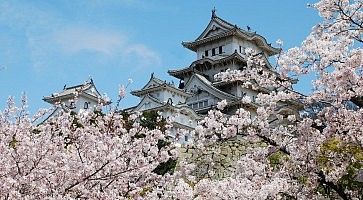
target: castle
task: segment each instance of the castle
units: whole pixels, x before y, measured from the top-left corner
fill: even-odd
[[[195,128],[196,121],[217,105],[217,103],[225,99],[229,103],[225,111],[228,115],[234,113],[236,109],[241,108],[248,110],[254,115],[258,105],[254,100],[260,92],[268,93],[275,88],[264,88],[260,87],[250,88],[241,87],[242,81],[223,81],[215,80],[215,75],[228,69],[233,70],[244,70],[247,65],[246,49],[251,49],[261,54],[266,64],[263,69],[275,73],[273,68],[269,62],[268,58],[279,53],[280,49],[270,46],[264,37],[254,32],[244,30],[232,24],[217,16],[213,9],[210,21],[204,30],[194,41],[188,42],[182,42],[183,47],[195,52],[197,59],[185,68],[169,70],[168,74],[180,80],[179,85],[175,86],[159,79],[152,75],[146,85],[139,90],[133,91],[130,93],[141,98],[138,105],[127,110],[131,112],[153,110],[158,110],[162,111],[164,117],[175,116],[175,124],[179,127]],[[241,101],[246,95],[250,98],[252,102]],[[291,113],[296,113],[297,109],[290,105]]]
[[[179,69],[168,70],[168,74],[180,80],[178,86],[159,79],[153,73],[143,88],[130,92],[141,99],[136,106],[126,109],[127,112],[140,112],[154,110],[161,111],[163,117],[168,118],[172,117],[174,121],[174,128],[192,129],[196,127],[197,123],[208,111],[216,106],[219,101],[226,100],[229,106],[224,110],[228,114],[234,113],[235,109],[242,108],[249,110],[253,116],[259,105],[255,101],[256,96],[260,93],[268,93],[275,88],[252,87],[248,88],[240,86],[244,83],[240,81],[230,81],[230,82],[215,80],[215,75],[228,69],[233,70],[244,70],[247,65],[247,60],[246,49],[251,49],[261,55],[265,61],[264,70],[275,73],[273,68],[267,59],[279,53],[281,49],[272,47],[263,36],[249,30],[244,30],[237,26],[232,24],[217,16],[215,10],[212,10],[211,18],[207,26],[195,40],[190,42],[181,42],[184,47],[196,53],[196,60],[192,62],[189,66]],[[77,86],[86,90],[80,90],[80,97],[85,92],[83,96],[87,101],[83,100],[74,107],[75,111],[80,109],[76,107],[84,105],[84,109],[97,102],[99,95],[92,82],[89,86]],[[69,91],[78,87],[67,88],[60,94],[55,97],[47,97],[43,99],[50,103],[55,103],[54,99],[61,100],[67,100],[67,98],[59,98],[65,93],[69,93]],[[251,99],[250,103],[242,100],[247,95]],[[296,113],[298,109],[290,106],[291,112]],[[97,92],[90,92],[92,87]]]

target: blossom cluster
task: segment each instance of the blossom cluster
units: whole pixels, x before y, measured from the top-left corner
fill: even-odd
[[[230,176],[217,179],[193,176],[193,170],[197,169],[199,164],[180,157],[177,148],[181,145],[169,139],[167,129],[171,123],[159,117],[153,120],[147,120],[141,113],[129,114],[113,111],[107,113],[83,111],[77,114],[65,112],[38,125],[33,122],[47,111],[42,111],[33,118],[29,118],[26,108],[26,98],[22,99],[21,107],[16,107],[13,98],[9,99],[7,108],[0,113],[0,199],[7,199],[178,199],[328,199],[361,199],[363,192],[363,78],[362,49],[363,17],[361,0],[322,0],[312,5],[324,19],[315,27],[300,47],[293,48],[278,55],[278,73],[268,65],[266,58],[250,49],[246,49],[247,65],[244,70],[227,70],[216,75],[215,80],[223,82],[240,81],[243,87],[261,91],[255,101],[257,108],[238,108],[233,114],[224,112],[229,103],[225,99],[218,103],[216,108],[209,111],[190,134],[186,129],[178,132],[192,136],[193,140],[182,147],[195,150],[201,155],[206,154],[208,148],[216,148],[225,142],[242,139],[249,141],[249,146],[244,147],[244,153],[237,158]],[[287,77],[290,75],[316,74],[312,95],[305,96],[292,90],[293,80]],[[124,98],[126,87],[120,86],[119,99]],[[246,96],[240,100],[245,104],[251,103],[251,98]],[[213,166],[215,160],[207,160]],[[211,169],[208,173],[214,173]]]

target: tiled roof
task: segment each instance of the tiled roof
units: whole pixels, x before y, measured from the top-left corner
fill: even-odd
[[[207,26],[201,34],[201,35],[197,37],[194,41],[188,42],[182,42],[183,46],[195,52],[200,45],[226,37],[231,36],[236,36],[242,38],[246,40],[255,41],[261,48],[265,50],[268,55],[274,55],[279,53],[282,49],[272,47],[266,40],[264,37],[254,32],[247,31],[240,28],[236,25],[234,25],[223,19],[217,16],[214,11],[212,15],[211,19]],[[213,30],[214,24],[221,27],[223,30],[222,32],[208,36],[208,33]]]
[[[85,82],[85,83],[69,87],[64,86],[63,90],[59,92],[51,94],[50,96],[46,96],[42,99],[45,101],[49,103],[54,103],[55,101],[59,101],[63,99],[73,98],[78,95],[84,95],[90,98],[97,99],[101,97],[101,95],[96,88],[94,84],[92,79],[89,81]],[[86,91],[90,89],[93,90],[90,92]]]

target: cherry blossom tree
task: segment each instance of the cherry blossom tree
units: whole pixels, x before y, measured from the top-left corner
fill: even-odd
[[[162,187],[162,183],[166,183],[170,176],[167,170],[163,170],[163,165],[177,156],[173,143],[168,142],[167,133],[158,126],[159,122],[155,123],[156,128],[150,129],[141,125],[138,114],[134,114],[126,117],[120,113],[112,112],[104,115],[98,112],[63,113],[38,125],[34,125],[25,110],[25,98],[21,107],[16,107],[12,98],[10,98],[6,109],[0,113],[0,147],[1,151],[0,168],[0,191],[1,199],[76,199],[115,199],[140,198],[150,192],[156,187]],[[158,119],[160,123],[162,119]]]
[[[322,199],[326,198],[337,199],[363,199],[363,128],[363,103],[362,96],[363,82],[362,70],[363,64],[362,39],[363,25],[362,0],[323,0],[310,6],[317,9],[324,21],[316,25],[301,47],[293,48],[280,54],[278,58],[278,69],[280,73],[275,73],[268,69],[261,55],[251,50],[247,51],[248,58],[246,70],[228,70],[217,75],[215,79],[222,81],[233,81],[238,80],[243,83],[243,87],[256,89],[260,87],[269,88],[270,92],[264,94],[260,93],[256,101],[259,105],[255,116],[249,111],[242,108],[237,110],[234,115],[225,115],[222,111],[227,104],[225,101],[220,102],[216,110],[212,110],[196,129],[194,137],[196,145],[202,150],[207,145],[213,145],[240,136],[252,141],[262,141],[265,145],[248,149],[246,154],[240,158],[236,170],[231,177],[220,180],[203,179],[194,185],[194,195],[202,199],[218,199],[229,198],[252,199],[284,198],[293,199]],[[306,74],[315,74],[317,78],[314,82],[314,92],[307,97],[292,90],[293,81],[288,75],[300,76]],[[301,104],[301,111],[298,115],[292,108],[298,108]],[[263,170],[264,174],[260,176],[259,170]],[[251,102],[247,98],[242,101]]]
[[[98,112],[62,113],[58,116],[38,125],[33,122],[46,111],[43,111],[31,118],[26,111],[26,99],[23,97],[21,107],[16,107],[13,98],[9,99],[7,108],[0,113],[0,195],[2,199],[178,199],[329,199],[363,199],[363,82],[362,67],[363,53],[361,48],[363,27],[362,0],[323,0],[310,6],[317,10],[323,19],[300,46],[281,53],[278,58],[278,72],[266,65],[266,58],[252,50],[245,50],[248,58],[246,68],[241,71],[228,70],[217,75],[215,79],[222,81],[241,81],[243,87],[257,90],[263,88],[270,91],[258,94],[256,101],[258,108],[253,111],[239,107],[233,115],[228,115],[223,111],[230,105],[225,101],[221,101],[199,124],[191,133],[193,140],[183,147],[197,150],[200,154],[211,149],[218,153],[219,146],[228,141],[242,139],[249,141],[251,145],[245,147],[245,151],[235,163],[234,169],[228,177],[217,179],[211,178],[215,171],[211,168],[205,177],[195,177],[193,173],[198,164],[182,158],[177,151],[177,144],[168,138],[168,127],[172,125],[155,114],[125,114],[114,109],[105,114]],[[298,76],[311,73],[317,77],[314,83],[314,91],[311,95],[305,96],[292,90],[295,80],[288,76]],[[125,96],[125,87],[120,86],[120,100]],[[252,99],[244,97],[241,103],[250,104]],[[212,166],[214,161],[208,162]]]
[[[363,170],[363,131],[362,127],[363,121],[362,95],[363,85],[363,76],[362,72],[363,54],[361,47],[362,43],[363,23],[362,1],[358,0],[353,1],[345,0],[323,0],[311,6],[318,10],[324,21],[315,26],[312,32],[299,48],[291,49],[283,55],[279,65],[284,73],[292,71],[298,74],[305,73],[314,73],[318,76],[314,83],[315,91],[303,100],[306,108],[321,104],[312,117],[305,118],[297,125],[299,137],[291,149],[294,160],[302,171],[302,175],[307,182],[311,182],[321,193],[327,196],[338,196],[343,199],[363,198],[363,182],[361,178]]]

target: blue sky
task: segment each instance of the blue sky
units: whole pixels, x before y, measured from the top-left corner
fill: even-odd
[[[173,79],[167,75],[167,70],[188,66],[196,57],[194,53],[182,47],[181,42],[193,40],[203,31],[210,19],[212,7],[216,7],[218,16],[243,28],[248,25],[274,45],[276,40],[280,39],[284,41],[284,49],[299,46],[311,29],[320,19],[316,11],[307,7],[308,2],[313,4],[316,0],[278,0],[230,1],[222,0],[208,1],[204,0],[196,1],[192,0],[176,1],[150,0],[93,0],[34,1],[2,0],[0,4],[0,110],[5,106],[7,97],[11,95],[18,99],[24,91],[28,97],[30,111],[33,112],[40,108],[46,108],[50,105],[42,101],[42,97],[61,90],[65,84],[69,86],[84,82],[91,76],[100,92],[105,93],[115,101],[119,85],[127,83],[128,78],[135,80],[127,90],[133,90],[141,88],[148,80],[152,71],[157,76],[168,81]],[[304,93],[308,93],[311,89],[309,78],[304,78],[295,88]],[[128,94],[121,105],[125,107],[137,104],[138,99]]]

